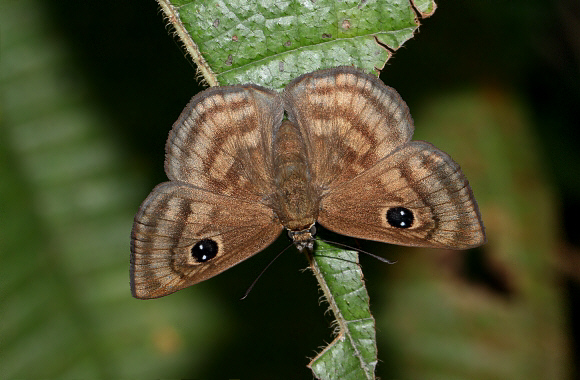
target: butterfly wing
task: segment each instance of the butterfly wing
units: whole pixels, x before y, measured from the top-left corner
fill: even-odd
[[[260,201],[263,197],[273,192],[272,177],[272,134],[275,126],[280,125],[283,115],[283,105],[280,96],[274,91],[254,85],[216,87],[205,90],[194,97],[186,107],[174,125],[167,142],[166,151],[165,170],[170,180],[185,182],[210,191],[243,199]]]
[[[136,215],[131,236],[131,289],[134,297],[144,299],[161,297],[214,276],[264,249],[276,239],[284,227],[275,220],[271,209],[257,202],[242,200],[213,193],[184,183],[167,182],[157,186],[146,199]]]
[[[350,179],[366,170],[399,147],[410,141],[413,133],[413,123],[407,106],[395,90],[385,85],[378,79],[351,67],[339,67],[331,69],[318,71],[301,76],[292,81],[286,88],[283,95],[289,120],[298,125],[306,143],[311,172],[314,183],[324,191]]]
[[[468,182],[458,165],[446,154],[427,142],[414,141],[398,149],[358,176],[328,192],[321,202],[321,209],[318,221],[325,227],[336,232],[354,237],[402,245],[440,248],[463,249],[477,246],[485,243],[485,232],[479,211]]]
[[[275,126],[280,125],[283,114],[282,100],[276,92],[254,85],[211,88],[200,93],[190,101],[174,125],[167,141],[165,169],[170,181],[155,188],[141,206],[135,218],[132,232],[130,273],[132,293],[136,298],[154,298],[163,296],[216,275],[262,250],[275,240],[283,228],[270,208],[263,203],[273,191],[272,168],[272,134]]]

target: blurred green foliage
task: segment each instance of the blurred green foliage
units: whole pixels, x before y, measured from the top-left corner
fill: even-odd
[[[323,340],[330,341],[330,316],[323,316],[312,274],[298,272],[307,265],[302,256],[286,253],[263,277],[246,301],[236,301],[259,271],[287,242],[282,240],[263,253],[212,280],[166,298],[148,302],[131,299],[128,287],[129,231],[139,203],[156,183],[163,181],[163,148],[167,133],[184,105],[199,90],[187,58],[169,36],[155,2],[40,0],[0,0],[0,376],[4,378],[106,378],[163,377],[224,378],[310,378],[305,354],[314,354]],[[411,249],[360,242],[367,249],[399,261],[392,267],[362,256],[362,266],[378,327],[379,363],[376,373],[383,378],[511,378],[540,379],[578,378],[579,285],[577,215],[580,210],[579,114],[580,92],[580,50],[575,39],[580,33],[580,7],[576,0],[489,2],[440,2],[435,16],[425,21],[418,34],[386,64],[381,78],[407,100],[416,121],[416,139],[426,139],[452,155],[463,166],[480,204],[490,243],[469,253]]]

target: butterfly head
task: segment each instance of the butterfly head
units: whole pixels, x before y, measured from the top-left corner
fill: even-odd
[[[288,235],[300,252],[304,251],[304,249],[311,251],[314,247],[314,237],[316,233],[316,228],[314,224],[300,230],[288,230]]]

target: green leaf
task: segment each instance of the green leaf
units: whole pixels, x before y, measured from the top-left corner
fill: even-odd
[[[364,284],[362,272],[358,263],[358,256],[357,252],[338,249],[318,240],[316,251],[310,258],[311,268],[316,277],[333,314],[338,328],[338,333],[334,341],[313,359],[309,365],[315,375],[319,379],[374,379],[375,367],[377,363],[377,352],[375,328],[375,322],[370,312],[369,303],[369,297]]]
[[[309,0],[295,1],[207,1],[157,0],[201,72],[210,85],[230,85],[250,82],[280,90],[292,79],[302,74],[323,68],[345,65],[353,65],[371,73],[378,74],[376,69],[382,69],[392,51],[396,50],[413,35],[419,24],[413,6],[405,0],[361,1]],[[427,16],[434,11],[435,7],[433,0],[422,0],[415,6]]]
[[[412,0],[413,5],[423,18],[431,16],[435,11],[436,9],[436,4],[431,0]]]

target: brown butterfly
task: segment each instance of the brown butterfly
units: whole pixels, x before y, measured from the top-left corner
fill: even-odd
[[[157,186],[144,201],[135,217],[131,239],[131,287],[133,296],[144,299],[161,297],[214,276],[261,251],[273,242],[285,228],[293,241],[300,250],[313,248],[316,221],[329,230],[353,237],[409,246],[462,249],[478,246],[485,242],[485,232],[478,208],[467,180],[458,166],[448,155],[426,142],[411,140],[414,128],[408,108],[397,92],[377,79],[351,67],[339,67],[302,75],[291,82],[281,94],[256,85],[243,85],[210,88],[194,96],[173,126],[166,145],[165,171],[170,180]]]

